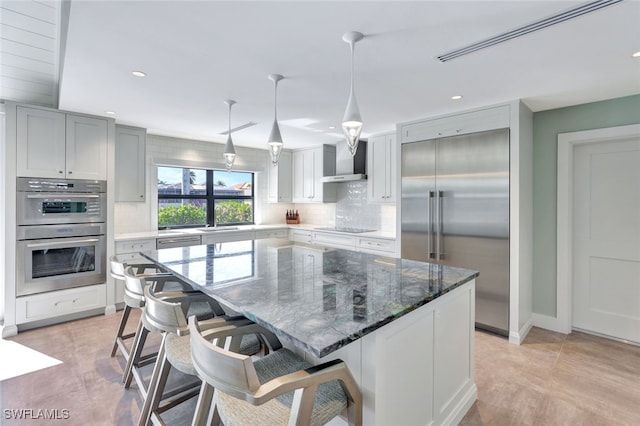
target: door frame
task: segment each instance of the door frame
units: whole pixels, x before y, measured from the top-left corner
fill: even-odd
[[[557,287],[556,316],[558,331],[568,334],[572,331],[573,276],[573,168],[574,146],[617,140],[635,136],[640,138],[640,124],[629,125],[558,134],[557,193],[557,272],[556,281]]]

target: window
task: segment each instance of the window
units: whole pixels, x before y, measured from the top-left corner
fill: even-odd
[[[235,172],[169,167],[158,167],[158,229],[185,227],[222,226],[227,225],[254,224],[254,174],[249,172]]]

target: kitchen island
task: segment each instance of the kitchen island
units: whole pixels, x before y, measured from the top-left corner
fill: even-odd
[[[303,244],[281,240],[254,240],[147,251],[143,255],[214,298],[224,305],[276,333],[285,345],[314,363],[340,358],[346,362],[363,393],[363,417],[365,425],[417,425],[458,423],[476,399],[473,362],[474,302],[476,272],[426,263]]]

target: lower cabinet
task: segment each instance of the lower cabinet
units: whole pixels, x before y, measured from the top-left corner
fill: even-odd
[[[209,234],[202,235],[201,239],[203,244],[213,244],[225,242],[229,242],[246,240],[250,240],[254,239],[254,231],[214,231]]]
[[[16,298],[16,324],[22,324],[95,309],[104,308],[106,305],[106,284],[97,284],[99,285],[86,286],[44,293]]]
[[[255,231],[255,239],[279,238],[288,238],[288,231],[285,227],[281,229],[265,230],[261,230]]]
[[[289,240],[299,242],[358,251],[372,254],[376,254],[393,257],[396,255],[396,241],[392,239],[372,237],[360,237],[338,233],[317,231],[302,229],[289,229]]]

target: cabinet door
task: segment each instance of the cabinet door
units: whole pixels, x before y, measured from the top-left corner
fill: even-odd
[[[17,175],[25,177],[65,178],[65,114],[57,112],[23,107],[17,107]]]
[[[371,203],[387,203],[396,201],[395,174],[395,135],[387,135],[370,138],[367,145],[368,149],[368,200]]]
[[[314,150],[305,151],[303,158],[303,197],[308,201],[306,202],[316,201],[317,192],[316,183],[316,157],[317,157],[315,148]]]
[[[116,126],[115,139],[115,201],[120,202],[145,202],[145,170],[146,160],[145,156],[146,134],[146,130],[141,128],[136,128]]]
[[[300,151],[293,153],[293,174],[292,172],[293,180],[292,184],[293,194],[293,202],[304,202],[308,201],[304,197],[304,151]]]
[[[283,151],[280,156],[278,163],[275,167],[269,162],[269,182],[268,202],[272,203],[285,202],[292,202],[292,156],[291,152]]]
[[[66,175],[68,178],[81,179],[107,180],[107,174],[108,121],[103,119],[67,114],[66,121]]]
[[[386,147],[385,147],[387,155],[386,166],[386,177],[385,182],[387,182],[387,193],[385,202],[392,203],[396,202],[397,197],[396,178],[397,180],[396,171],[396,134],[387,135],[386,140]]]

